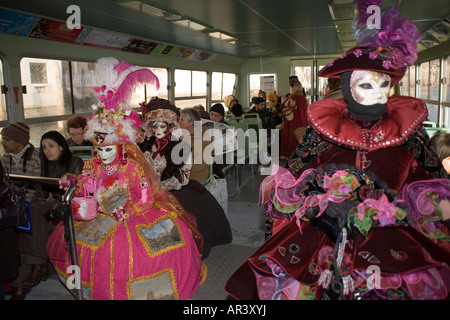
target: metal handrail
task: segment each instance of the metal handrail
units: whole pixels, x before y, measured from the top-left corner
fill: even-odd
[[[10,179],[24,181],[49,185],[58,185],[59,183],[59,179],[57,178],[53,178],[37,176],[33,176],[14,174],[11,173],[8,175]]]
[[[71,183],[63,198],[64,205],[62,210],[62,214],[64,225],[65,238],[69,240],[69,247],[72,265],[79,267],[79,263],[76,248],[76,241],[74,225],[72,209],[72,199],[75,189],[75,184]],[[76,299],[83,300],[81,279],[80,281],[80,287],[75,287]]]

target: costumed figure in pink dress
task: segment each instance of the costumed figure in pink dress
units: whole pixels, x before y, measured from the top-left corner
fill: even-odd
[[[319,75],[325,77],[341,77],[344,98],[339,100],[326,99],[313,103],[308,109],[308,119],[311,124],[288,163],[288,168],[275,167],[272,175],[263,180],[260,190],[260,202],[274,222],[281,222],[267,240],[228,280],[225,290],[234,297],[240,299],[448,299],[450,290],[450,259],[449,230],[446,226],[449,213],[443,204],[450,199],[450,181],[433,149],[421,123],[428,118],[426,105],[420,100],[411,97],[389,96],[390,88],[402,78],[407,66],[414,64],[420,33],[412,22],[405,20],[396,6],[387,7],[382,13],[381,30],[371,30],[369,36],[364,29],[367,20],[366,7],[372,4],[381,5],[380,1],[354,1],[360,11],[356,23],[356,38],[361,45],[353,48],[320,70]]]
[[[96,300],[157,299],[186,299],[192,296],[206,275],[206,268],[202,263],[200,253],[203,241],[195,225],[195,218],[187,214],[178,203],[161,185],[157,175],[149,165],[136,143],[142,140],[142,125],[137,114],[127,103],[134,86],[140,83],[159,83],[157,78],[150,70],[133,66],[129,63],[111,58],[103,58],[98,61],[100,79],[105,85],[94,88],[99,94],[100,103],[94,107],[94,111],[87,124],[85,138],[94,143],[95,155],[85,165],[81,174],[77,178],[67,176],[60,181],[65,186],[69,180],[75,180],[76,186],[74,197],[88,197],[73,203],[74,218],[82,220],[74,222],[83,298]],[[47,245],[47,251],[52,263],[61,279],[67,279],[70,275],[67,271],[72,264],[64,236],[64,227],[61,223],[50,236]],[[92,203],[89,199],[90,194],[96,200]]]
[[[296,149],[299,137],[302,137],[307,127],[309,126],[306,114],[307,106],[307,102],[303,88],[297,77],[290,77],[289,82],[291,94],[287,100],[281,105],[283,120],[283,126],[281,136],[281,142],[280,157],[283,159],[288,159]]]

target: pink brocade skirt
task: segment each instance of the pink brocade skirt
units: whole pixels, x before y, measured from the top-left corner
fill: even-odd
[[[175,214],[161,207],[160,209],[152,208],[142,214],[137,215],[124,222],[118,222],[110,216],[100,214],[92,221],[75,221],[75,230],[83,296],[84,299],[105,300],[166,299],[186,299],[192,296],[206,276],[206,270],[189,229]],[[66,272],[71,264],[70,252],[66,248],[67,242],[64,238],[64,227],[61,222],[49,237],[47,244],[48,255],[59,276],[64,281],[73,274]],[[71,283],[76,284],[71,278]]]

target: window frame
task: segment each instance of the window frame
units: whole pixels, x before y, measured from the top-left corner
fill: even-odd
[[[255,95],[252,94],[252,90],[254,93],[254,91],[251,84],[252,82],[251,77],[254,76],[259,76],[259,82],[261,78],[261,77],[268,76],[274,76],[274,89],[276,93],[277,89],[278,76],[276,72],[250,72],[247,77],[248,85],[247,90],[248,100],[251,104],[251,99],[256,96],[258,96],[258,93]],[[243,108],[245,109],[248,107],[243,105]],[[266,98],[268,93],[266,91]],[[261,90],[261,87],[260,89],[257,90]]]
[[[216,103],[223,103],[226,96],[231,95],[235,95],[238,78],[237,74],[230,72],[212,71],[211,74],[211,105],[215,104]],[[213,99],[213,93],[212,91],[214,87],[214,74],[219,74],[221,75],[220,94],[220,99]],[[224,80],[224,75],[233,75],[235,79],[231,89],[231,92],[229,93],[224,89],[225,85]]]
[[[4,105],[4,110],[0,111],[4,114],[4,118],[0,116],[0,128],[5,126],[10,122],[8,121],[11,117],[11,112],[8,106],[8,100],[14,93],[8,86],[8,70],[5,61],[4,57],[0,54],[0,87],[1,89],[0,106]]]
[[[179,68],[174,69],[174,74],[173,78],[174,78],[173,92],[174,102],[177,107],[182,108],[186,108],[186,106],[182,106],[188,101],[192,101],[197,100],[195,102],[204,101],[205,107],[206,108],[208,97],[208,72],[203,70],[185,69]],[[189,91],[188,95],[181,95],[177,96],[177,83],[185,80],[177,81],[177,71],[182,71],[190,73],[190,82]],[[206,78],[205,81],[205,95],[197,95],[193,94],[193,85],[194,79],[193,72],[202,72]],[[190,106],[193,107],[194,105]]]
[[[64,112],[64,114],[39,116],[35,117],[30,117],[25,115],[25,104],[23,103],[24,99],[23,95],[26,94],[26,86],[22,92],[22,102],[23,118],[27,123],[32,124],[48,123],[49,122],[58,123],[58,127],[60,126],[59,121],[65,121],[76,113],[87,117],[91,115],[91,110],[85,110],[78,111],[76,107],[73,95],[74,93],[74,78],[73,71],[74,63],[81,63],[96,64],[96,61],[84,59],[67,59],[59,57],[41,57],[29,55],[21,57],[19,64],[22,63],[22,59],[35,59],[56,61],[60,63],[68,63],[68,79],[69,83],[67,85],[70,89],[69,95],[70,105],[63,105],[71,112]],[[167,67],[149,66],[138,66],[151,69],[153,68],[165,70],[167,74],[167,83],[169,80],[169,70]],[[169,96],[168,83],[165,88],[160,85],[160,91],[162,87],[166,91],[166,95]],[[23,77],[22,72],[24,71],[20,67],[21,82]],[[49,84],[33,84],[33,86],[43,86]],[[146,94],[149,89],[148,88],[141,100],[144,101]],[[63,71],[61,70],[60,77],[64,77]],[[132,108],[135,109],[140,109],[139,105]],[[151,97],[147,97],[147,103]],[[48,78],[48,69],[47,71],[47,80]],[[64,93],[60,92],[63,96]]]

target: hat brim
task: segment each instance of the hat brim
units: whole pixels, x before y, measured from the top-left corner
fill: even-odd
[[[374,71],[387,74],[391,77],[391,87],[398,83],[403,77],[406,71],[406,68],[397,68],[394,64],[390,63],[388,59],[384,58],[368,48],[369,47],[357,46],[359,47],[354,47],[345,52],[342,56],[332,61],[318,72],[318,77],[331,78],[340,78],[341,74],[347,71],[360,70],[365,70]]]

